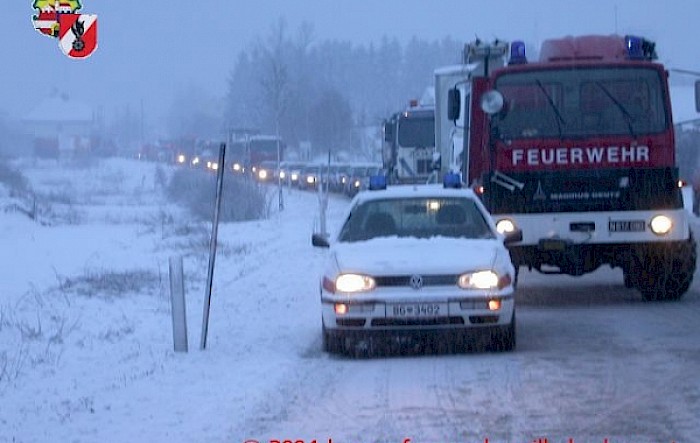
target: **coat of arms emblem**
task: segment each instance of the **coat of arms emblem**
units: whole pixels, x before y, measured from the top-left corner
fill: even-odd
[[[80,0],[33,0],[33,6],[36,11],[32,18],[34,28],[39,32],[49,37],[58,39],[60,49],[68,57],[78,59],[89,57],[97,47],[97,15],[91,14],[81,14],[77,12],[83,7]]]

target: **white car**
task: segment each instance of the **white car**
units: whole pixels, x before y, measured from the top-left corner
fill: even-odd
[[[489,214],[472,190],[438,185],[410,185],[386,187],[385,180],[374,178],[370,189],[355,196],[339,230],[328,238],[316,233],[311,239],[314,246],[331,248],[320,286],[324,351],[335,353],[353,353],[358,349],[381,349],[376,343],[406,342],[405,338],[428,337],[435,343],[466,345],[479,335],[488,339],[492,349],[512,351],[516,343],[514,288],[516,275],[505,242],[521,240],[522,232],[516,231],[505,236],[498,233]]]

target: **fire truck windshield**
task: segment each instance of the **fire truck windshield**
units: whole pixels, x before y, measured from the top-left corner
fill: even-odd
[[[431,147],[435,146],[435,138],[434,117],[432,113],[425,113],[425,115],[418,116],[413,114],[406,116],[401,116],[398,125],[398,144],[402,147]]]
[[[506,111],[496,122],[502,139],[538,138],[578,138],[595,136],[618,135],[636,136],[663,132],[669,127],[661,78],[655,69],[635,67],[593,67],[572,69],[549,69],[503,74],[496,79],[496,87],[504,96],[506,103]]]
[[[250,141],[251,147],[251,151],[255,152],[268,154],[272,154],[277,155],[277,139],[255,139]]]

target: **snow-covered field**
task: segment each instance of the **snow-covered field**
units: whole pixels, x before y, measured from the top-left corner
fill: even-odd
[[[316,197],[295,192],[285,195],[287,209],[282,217],[273,214],[268,220],[221,225],[207,351],[199,352],[209,246],[209,225],[191,221],[185,212],[167,203],[157,180],[156,165],[125,160],[107,160],[95,167],[19,164],[50,211],[36,222],[16,211],[0,213],[1,274],[0,297],[0,442],[130,441],[220,441],[243,426],[273,392],[290,364],[300,353],[317,352],[318,312],[315,274],[322,256],[310,247]],[[190,354],[173,353],[167,259],[178,254],[184,256]],[[4,189],[1,208],[11,207],[14,202]]]
[[[229,442],[291,440],[344,443],[376,442],[484,442],[527,442],[545,438],[550,442],[661,442],[700,442],[700,286],[698,281],[680,303],[648,304],[622,285],[621,274],[607,269],[579,279],[523,273],[518,294],[518,351],[508,354],[416,355],[360,360],[331,357],[321,352],[317,280],[326,251],[311,248],[310,237],[318,212],[316,195],[285,190],[285,210],[260,221],[221,224],[207,350],[199,351],[210,227],[167,202],[157,165],[113,158],[92,166],[18,163],[39,196],[37,221],[11,209],[0,215],[0,442]],[[190,353],[173,353],[167,259],[179,255],[184,257]],[[333,224],[348,204],[345,198],[330,201],[329,218]],[[0,186],[0,209],[22,203]]]

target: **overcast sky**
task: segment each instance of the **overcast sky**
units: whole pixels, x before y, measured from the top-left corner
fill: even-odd
[[[37,102],[57,87],[94,106],[103,106],[108,114],[118,107],[128,104],[137,109],[143,100],[147,114],[156,115],[166,109],[174,90],[191,82],[203,85],[213,95],[224,96],[227,78],[237,53],[256,38],[267,34],[272,24],[283,16],[292,32],[304,21],[313,23],[315,40],[335,39],[352,41],[360,44],[379,40],[384,35],[406,41],[414,35],[424,39],[438,39],[448,36],[465,42],[477,36],[483,39],[523,39],[536,45],[547,37],[599,33],[642,34],[656,41],[660,60],[673,68],[700,70],[700,36],[695,22],[700,16],[700,3],[696,0],[617,0],[589,0],[584,2],[541,0],[435,1],[419,0],[268,0],[246,1],[206,0],[190,1],[82,0],[82,13],[96,13],[99,17],[99,49],[90,59],[80,61],[70,60],[61,53],[55,40],[37,33],[32,26],[32,0],[3,0],[4,20],[0,31],[6,54],[0,69],[4,86],[0,91],[0,111],[9,111],[20,117],[30,111]]]

